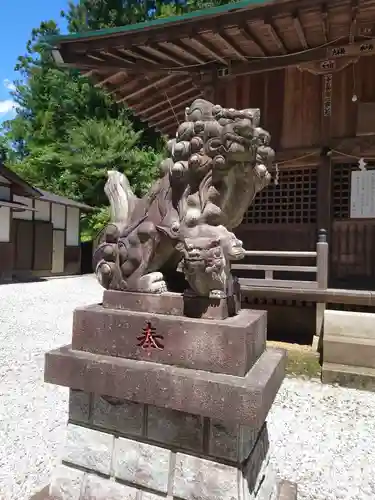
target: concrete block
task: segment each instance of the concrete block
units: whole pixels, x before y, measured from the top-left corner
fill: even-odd
[[[85,473],[79,470],[71,468],[67,466],[61,465],[55,471],[52,478],[49,490],[49,495],[52,500],[80,500],[81,490],[84,480]]]
[[[68,424],[66,444],[63,457],[63,461],[76,465],[104,474],[109,475],[110,471],[114,442],[114,438],[112,435],[103,433],[96,430],[90,429],[72,424]]]
[[[122,404],[111,404],[102,397],[95,395],[94,398],[92,414],[92,422],[94,425],[102,427],[109,430],[114,430],[132,436],[141,436],[143,431],[143,422],[144,406],[145,405],[124,400]]]
[[[178,498],[184,500],[239,500],[240,475],[237,467],[233,467],[197,457],[180,453],[177,453],[173,489],[173,495]]]
[[[328,363],[341,364],[351,366],[371,368],[375,368],[375,335],[372,339],[366,338],[343,336],[324,335],[323,342],[323,360]]]
[[[91,394],[83,391],[75,390],[70,389],[69,398],[69,419],[76,422],[89,423],[90,413]]]
[[[179,447],[183,449],[195,451],[199,452],[203,451],[203,424],[204,418],[193,414],[152,406],[148,406],[147,429],[147,437],[153,440],[166,444]]]
[[[359,367],[324,362],[322,368],[322,382],[329,384],[338,384],[344,387],[361,389],[375,392],[375,369],[371,368]]]
[[[137,489],[116,482],[110,479],[104,478],[91,474],[87,474],[83,491],[80,500],[137,500]]]
[[[375,314],[358,312],[331,310],[327,309],[324,314],[324,336],[334,336],[358,338],[364,338],[375,339]]]
[[[260,431],[247,426],[225,424],[221,422],[211,419],[209,429],[209,448],[208,453],[212,456],[226,459],[241,463],[247,459],[254,445]]]
[[[158,492],[167,493],[168,487],[171,451],[163,448],[148,444],[137,442],[129,439],[121,438],[117,438],[115,442],[115,449],[113,461],[113,466],[115,477],[123,481],[148,488]]]

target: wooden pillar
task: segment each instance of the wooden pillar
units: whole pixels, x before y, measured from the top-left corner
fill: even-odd
[[[321,154],[317,172],[317,230],[325,229],[327,233],[327,240],[329,244],[331,243],[332,223],[332,188],[331,184],[332,172],[332,167],[330,154],[328,148],[324,148]]]

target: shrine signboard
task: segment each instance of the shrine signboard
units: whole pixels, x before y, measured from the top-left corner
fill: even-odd
[[[351,172],[351,184],[350,207],[350,218],[375,218],[375,170],[368,170],[362,171],[360,170]]]

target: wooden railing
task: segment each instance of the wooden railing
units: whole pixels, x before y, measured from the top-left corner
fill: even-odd
[[[253,257],[266,259],[270,258],[277,259],[300,259],[306,258],[310,260],[315,259],[315,265],[305,265],[307,266],[295,265],[261,264],[233,264],[232,269],[239,278],[241,286],[245,287],[290,288],[302,290],[322,289],[326,289],[328,284],[328,247],[326,231],[322,229],[319,233],[318,241],[316,245],[316,251],[246,251],[246,257]],[[273,274],[277,272],[288,273],[306,273],[315,274],[315,279],[311,280],[275,279]],[[235,271],[245,272],[258,271],[264,272],[264,278],[257,278],[241,277],[241,273]]]

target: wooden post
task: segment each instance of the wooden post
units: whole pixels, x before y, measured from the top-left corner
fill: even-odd
[[[317,228],[324,228],[326,231],[326,238],[329,243],[331,242],[332,224],[332,207],[331,192],[332,188],[331,184],[332,170],[330,152],[328,148],[324,148],[321,154],[317,174]]]
[[[318,241],[316,246],[317,256],[317,285],[319,290],[325,290],[328,286],[328,274],[329,254],[329,250],[327,240],[327,231],[324,229],[320,229],[319,232]],[[323,328],[324,312],[326,307],[326,303],[316,303],[316,336],[314,344],[315,344],[318,351],[321,347],[321,340]]]

